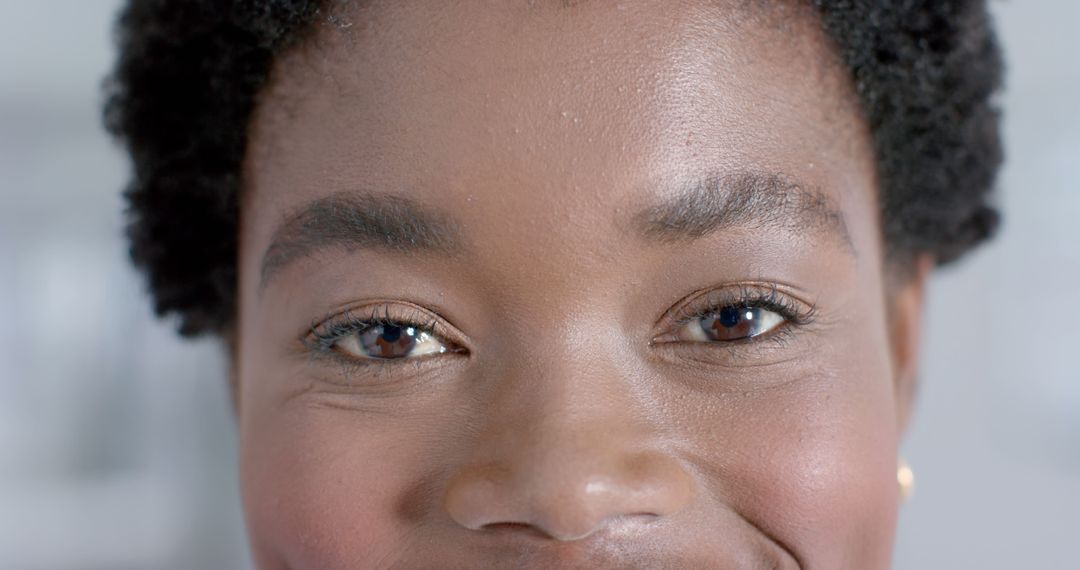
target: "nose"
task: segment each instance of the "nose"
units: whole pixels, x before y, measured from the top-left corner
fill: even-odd
[[[451,518],[461,526],[474,531],[495,530],[526,532],[561,541],[581,540],[611,526],[646,525],[679,512],[693,499],[695,482],[679,461],[654,443],[647,427],[631,418],[631,404],[624,398],[579,393],[565,397],[550,397],[539,403],[535,397],[525,398],[530,404],[523,407],[512,406],[502,421],[490,423],[474,443],[475,453],[449,479],[443,503]]]
[[[552,461],[511,470],[494,466],[480,466],[463,470],[451,481],[446,498],[446,510],[459,525],[472,530],[529,529],[556,540],[570,541],[583,539],[610,525],[626,522],[642,524],[677,513],[689,502],[692,486],[685,472],[676,464],[660,455],[647,453],[621,462],[607,462],[583,456],[565,461]]]

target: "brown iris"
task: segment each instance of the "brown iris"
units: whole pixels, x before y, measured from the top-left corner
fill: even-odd
[[[417,344],[418,337],[422,332],[411,326],[407,327],[390,325],[376,325],[366,329],[358,334],[359,344],[365,355],[374,358],[393,359],[407,357]]]
[[[719,311],[700,319],[700,325],[708,340],[721,341],[730,341],[753,337],[768,330],[764,322],[762,309],[751,307],[725,307]]]

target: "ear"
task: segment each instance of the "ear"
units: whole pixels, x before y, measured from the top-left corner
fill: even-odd
[[[899,272],[890,280],[889,293],[889,322],[898,423],[900,434],[904,433],[909,422],[918,386],[918,371],[919,349],[922,336],[922,319],[927,281],[936,261],[928,254],[919,254],[909,268]]]

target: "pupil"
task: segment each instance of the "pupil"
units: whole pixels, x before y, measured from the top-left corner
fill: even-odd
[[[403,331],[403,327],[388,325],[384,325],[381,336],[383,340],[389,343],[395,343],[401,336]]]
[[[389,325],[379,325],[362,332],[359,336],[359,342],[364,352],[371,357],[380,358],[402,358],[408,356],[417,343],[417,336],[412,327]]]
[[[720,312],[719,319],[718,319],[721,325],[726,328],[732,328],[738,325],[743,316],[743,310],[741,309],[730,307],[725,307]]]

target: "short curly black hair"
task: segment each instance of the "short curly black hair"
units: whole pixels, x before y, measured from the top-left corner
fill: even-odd
[[[158,315],[179,314],[181,335],[226,332],[234,320],[236,301],[238,203],[249,120],[275,59],[330,17],[321,0],[129,0],[116,26],[120,58],[106,85],[105,124],[125,144],[133,159],[134,175],[125,193],[128,203],[128,234],[133,262],[147,274]],[[817,9],[824,28],[849,70],[875,145],[884,238],[890,260],[911,260],[916,253],[930,253],[941,263],[950,262],[993,234],[999,217],[989,202],[1001,159],[999,113],[993,100],[1003,76],[1000,54],[984,0],[809,0]]]

